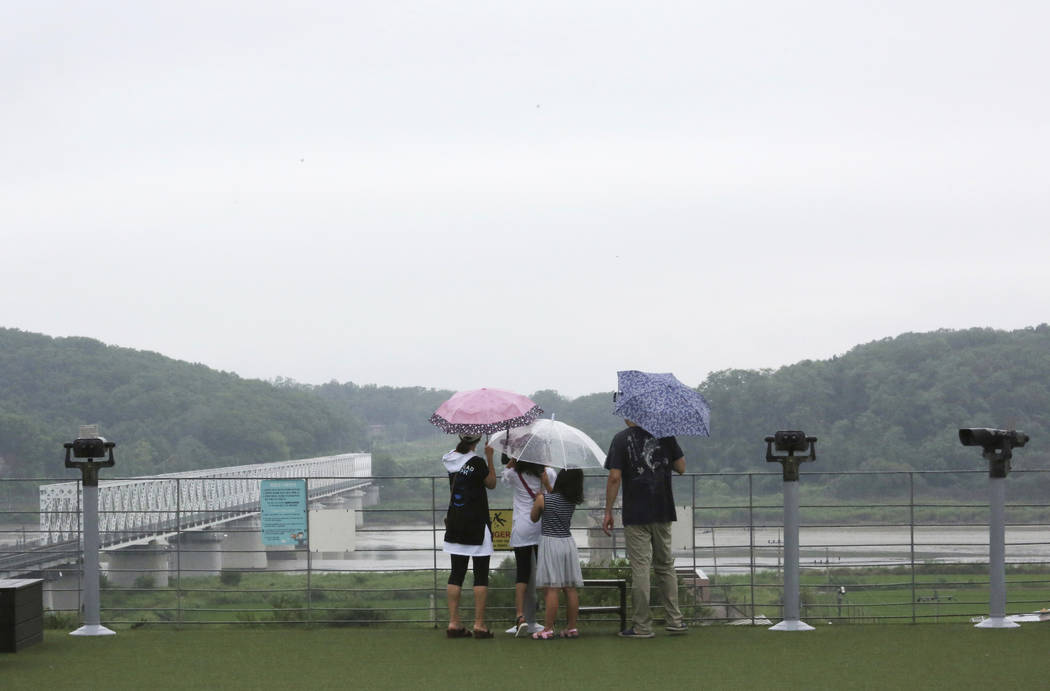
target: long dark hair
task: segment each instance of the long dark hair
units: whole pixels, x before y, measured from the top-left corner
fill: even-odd
[[[518,460],[515,464],[515,469],[524,474],[527,474],[536,477],[541,477],[545,466],[539,464]]]
[[[559,472],[552,491],[561,495],[568,501],[574,504],[580,504],[583,500],[583,471],[580,469],[564,469]]]

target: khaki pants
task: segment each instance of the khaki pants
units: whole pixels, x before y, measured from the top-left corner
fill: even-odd
[[[654,523],[641,525],[624,525],[624,535],[632,576],[633,629],[638,633],[649,633],[652,629],[652,618],[650,612],[650,567],[655,572],[661,603],[665,608],[666,625],[682,626],[683,619],[678,603],[678,586],[671,549],[671,523]]]

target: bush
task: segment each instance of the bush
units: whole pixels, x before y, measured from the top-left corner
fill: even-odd
[[[272,598],[270,602],[274,610],[272,615],[274,621],[285,622],[301,621],[305,619],[305,605],[303,601],[297,598],[287,595],[279,595]]]
[[[219,577],[220,583],[226,586],[236,586],[240,584],[243,576],[242,572],[231,570],[222,570]]]
[[[236,619],[240,622],[249,626],[256,627],[261,626],[253,612],[236,612]]]
[[[61,611],[48,611],[44,613],[43,625],[45,629],[70,630],[77,629],[80,625],[79,617],[76,613]]]
[[[383,621],[384,617],[379,611],[371,609],[361,608],[355,609],[345,609],[327,612],[321,612],[321,618],[327,620],[332,620],[332,626],[368,626]]]

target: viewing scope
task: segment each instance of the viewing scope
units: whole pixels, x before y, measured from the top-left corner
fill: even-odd
[[[966,446],[980,446],[987,450],[1022,447],[1029,441],[1029,436],[1020,431],[988,428],[962,428],[958,431],[960,442]]]
[[[816,437],[809,437],[802,431],[792,430],[776,431],[771,439],[767,437],[766,441],[772,441],[776,451],[785,451],[790,453],[799,452],[806,452],[809,448],[809,444],[816,441]]]
[[[67,448],[71,448],[74,457],[88,459],[105,458],[107,454],[116,444],[101,437],[89,437],[87,438],[77,438],[70,444],[66,444]]]

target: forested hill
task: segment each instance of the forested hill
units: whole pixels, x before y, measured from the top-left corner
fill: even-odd
[[[712,373],[699,387],[713,407],[711,438],[680,438],[692,471],[765,470],[763,437],[779,429],[801,429],[818,438],[819,465],[809,466],[812,470],[901,469],[980,469],[983,463],[978,452],[960,446],[956,429],[966,426],[1016,427],[1028,433],[1033,441],[1015,456],[1014,467],[1050,467],[1050,327],[1045,325],[1008,332],[981,328],[905,334],[855,347],[840,357],[819,361],[805,361],[775,370],[726,370]],[[393,442],[435,435],[425,418],[452,392],[431,390],[332,384],[315,389],[371,424],[380,426]],[[612,414],[612,390],[569,400],[554,391],[538,391],[530,395],[546,412],[589,433],[604,448],[624,423]]]
[[[819,438],[820,469],[978,469],[985,467],[978,451],[960,446],[957,428],[974,426],[1022,429],[1032,437],[1027,447],[1014,455],[1014,468],[1050,468],[1050,327],[1046,325],[1008,332],[984,329],[911,333],[858,346],[842,356],[824,361],[805,361],[773,371],[727,370],[711,374],[700,387],[713,409],[712,438],[687,442],[688,448],[709,470],[760,468],[764,452],[762,438],[778,429],[801,429]]]
[[[0,477],[55,477],[64,475],[62,443],[74,438],[81,424],[100,423],[103,435],[117,442],[118,476],[274,461],[368,448],[365,426],[313,393],[240,377],[152,353],[110,346],[88,338],[56,338],[0,327]]]
[[[53,338],[0,327],[0,476],[54,476],[61,473],[61,447],[83,423],[99,422],[106,436],[118,442],[122,475],[279,460],[360,449],[442,436],[426,419],[452,391],[333,383],[318,386],[253,380],[145,352],[110,346],[86,338]],[[778,429],[801,429],[818,438],[819,463],[811,469],[980,469],[982,462],[976,450],[960,447],[955,431],[962,426],[1016,427],[1028,433],[1033,441],[1015,456],[1014,468],[1050,466],[1050,327],[1043,325],[1009,332],[984,329],[908,334],[861,345],[832,360],[802,362],[775,370],[726,370],[713,373],[698,386],[713,406],[711,438],[681,438],[692,471],[765,469],[763,437]],[[604,448],[623,423],[612,414],[611,391],[567,400],[554,391],[538,391],[531,397],[556,418],[585,430]]]

